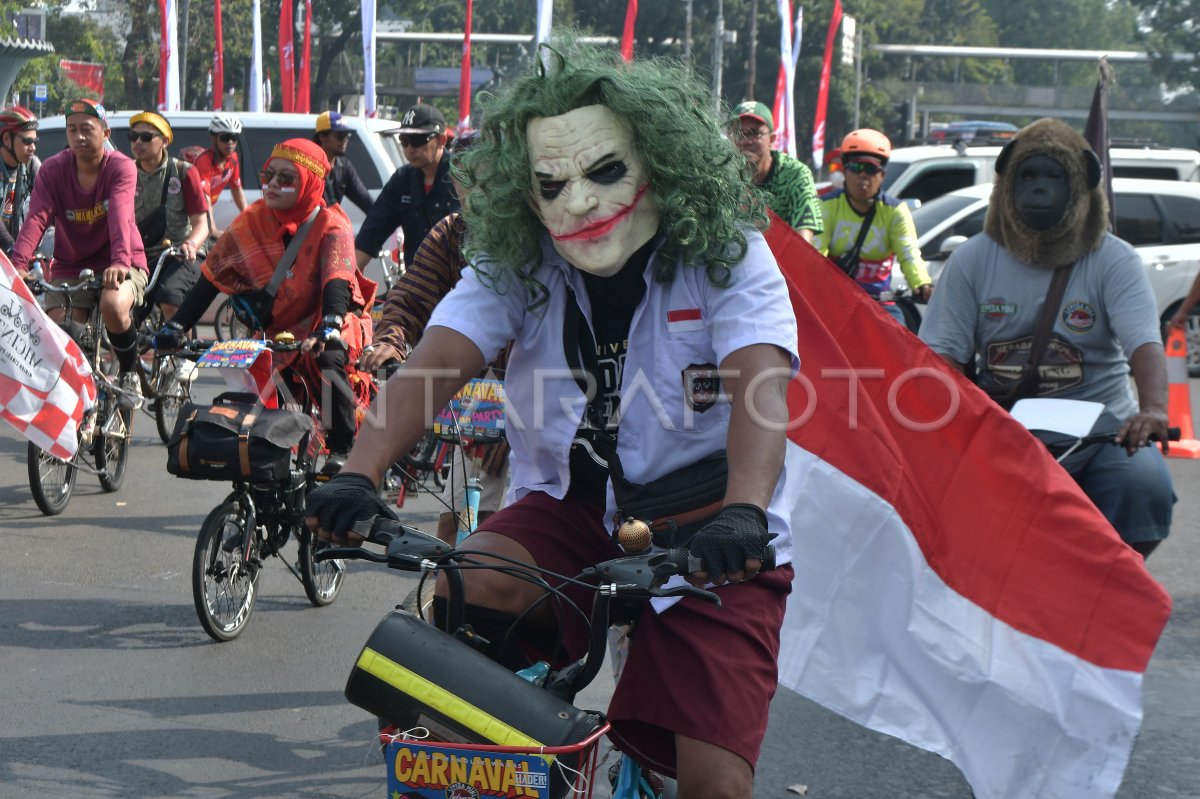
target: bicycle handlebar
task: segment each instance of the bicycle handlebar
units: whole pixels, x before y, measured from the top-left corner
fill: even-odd
[[[625,556],[605,561],[588,568],[579,576],[583,579],[596,578],[599,582],[596,588],[601,595],[615,598],[684,597],[690,596],[721,606],[720,598],[712,592],[686,584],[667,588],[663,586],[671,576],[685,576],[701,569],[701,561],[684,548]],[[340,559],[365,560],[386,565],[390,568],[412,572],[433,571],[446,566],[455,558],[455,550],[440,539],[387,517],[375,516],[354,524],[351,529],[370,543],[384,546],[386,553],[377,553],[358,547],[335,547],[322,550],[316,554],[315,560]],[[762,572],[776,567],[774,547],[769,545],[764,550]]]
[[[26,282],[34,294],[45,293],[72,293],[85,290],[98,290],[102,288],[102,278],[98,276],[91,270],[85,269],[79,273],[79,281],[75,283],[62,282],[57,284],[51,283],[40,277]]]

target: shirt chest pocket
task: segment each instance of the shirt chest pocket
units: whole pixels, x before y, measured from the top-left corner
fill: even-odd
[[[676,430],[692,430],[709,428],[728,416],[728,406],[721,398],[724,387],[717,370],[718,366],[710,332],[701,320],[695,320],[695,326],[690,322],[681,326],[688,329],[667,331],[660,339],[655,360],[657,372],[655,384],[663,411]]]

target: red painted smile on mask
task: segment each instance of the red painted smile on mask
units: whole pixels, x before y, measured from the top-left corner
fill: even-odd
[[[557,242],[585,241],[600,238],[609,233],[616,225],[629,216],[638,205],[650,185],[648,183],[640,187],[632,202],[617,213],[606,219],[596,221],[584,227],[569,233],[557,235],[551,234],[552,238]]]

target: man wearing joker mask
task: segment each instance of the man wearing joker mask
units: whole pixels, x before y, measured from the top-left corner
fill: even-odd
[[[629,516],[649,522],[655,546],[687,546],[702,566],[688,580],[717,587],[721,609],[692,599],[641,614],[609,711],[617,745],[647,767],[678,778],[680,795],[748,796],[775,684],[780,625],[792,574],[788,500],[798,477],[785,463],[786,384],[798,365],[795,319],[782,276],[758,229],[767,223],[761,199],[743,180],[744,161],[708,111],[707,91],[676,67],[642,59],[626,65],[615,52],[546,46],[547,64],[491,102],[479,142],[453,167],[465,196],[466,247],[473,263],[435,311],[419,345],[381,393],[387,436],[361,436],[340,475],[311,496],[308,526],[331,541],[360,540],[348,529],[358,520],[386,513],[375,489],[386,467],[412,447],[437,409],[510,339],[514,342],[505,383],[508,406],[512,503],[482,523],[470,546],[567,575],[622,553],[612,533]],[[516,666],[531,649],[556,662],[578,656],[587,642],[579,620],[530,584],[491,571],[472,571],[467,578],[468,622],[491,643],[489,655]],[[715,476],[716,491],[683,509],[630,511],[630,486],[661,490],[664,500]],[[774,545],[778,568],[758,574],[768,540]],[[576,603],[590,602],[590,594],[565,585],[562,591]]]

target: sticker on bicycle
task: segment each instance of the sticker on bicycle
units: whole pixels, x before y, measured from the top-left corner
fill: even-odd
[[[409,741],[394,741],[387,746],[388,797],[402,796],[411,799],[478,799],[482,797],[528,797],[532,799],[543,799],[549,796],[550,770],[553,766],[553,758],[529,754],[495,753],[458,749],[450,745]]]
[[[260,340],[245,339],[216,342],[197,361],[197,366],[204,368],[218,368],[249,369],[263,352],[267,349],[267,342]]]
[[[437,414],[433,423],[433,431],[438,437],[456,442],[463,438],[477,444],[501,441],[505,436],[505,425],[504,408],[505,398],[502,380],[476,378],[471,380],[456,394],[447,407]]]

